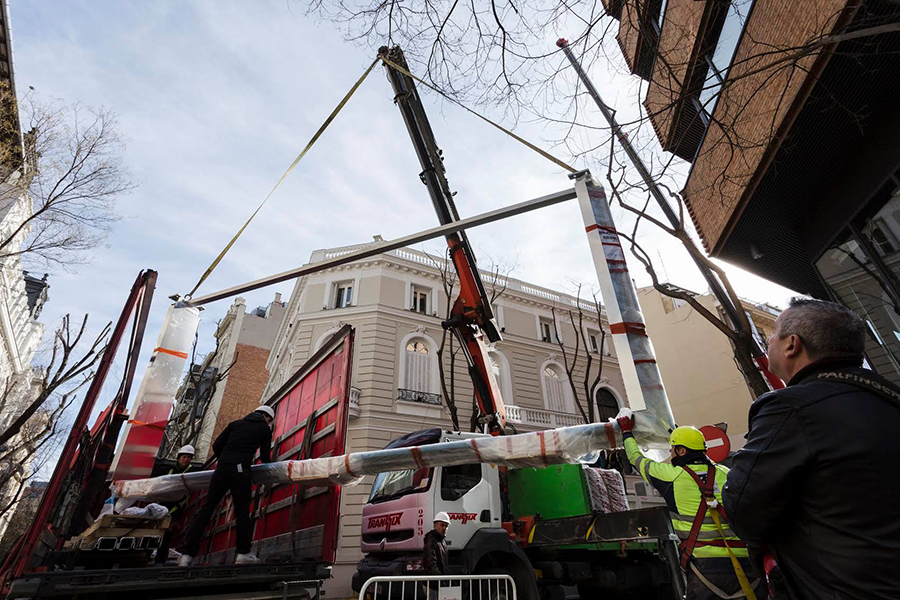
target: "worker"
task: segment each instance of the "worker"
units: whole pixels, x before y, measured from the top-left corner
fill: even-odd
[[[424,547],[423,566],[425,575],[448,575],[448,553],[445,539],[450,523],[448,512],[441,511],[436,514],[433,521],[433,529],[424,536]],[[440,582],[432,581],[428,587],[428,600],[436,600],[439,596]]]
[[[747,578],[752,569],[746,546],[731,531],[719,508],[728,469],[711,461],[706,454],[706,442],[702,432],[693,427],[676,427],[670,434],[670,448],[671,464],[650,460],[643,455],[633,435],[635,422],[633,413],[627,408],[622,410],[617,418],[623,437],[628,459],[644,480],[654,487],[666,501],[675,532],[682,541],[680,546],[682,567],[686,570],[686,600],[716,600],[720,598],[747,598],[762,600],[766,598],[764,580],[754,576],[752,582]]]
[[[250,466],[258,450],[261,462],[269,464],[272,433],[271,426],[275,418],[274,408],[263,405],[242,419],[231,422],[216,439],[212,448],[217,460],[217,464],[203,505],[187,531],[184,551],[178,566],[186,567],[191,565],[193,558],[198,552],[202,535],[216,507],[227,491],[231,492],[236,525],[236,553],[235,564],[254,564],[260,561],[251,551],[252,539],[252,524],[249,513],[252,483]]]
[[[175,525],[178,521],[177,519],[183,511],[185,498],[162,503],[162,505],[169,509],[170,526],[164,533],[160,542],[160,545],[156,552],[155,565],[164,565],[167,560]],[[187,473],[192,467],[191,463],[195,454],[195,448],[191,445],[184,445],[178,451],[176,455],[176,462],[174,466],[168,470],[168,475],[175,475]]]
[[[448,554],[445,539],[450,523],[448,513],[441,511],[435,515],[433,523],[433,529],[424,536],[424,554],[423,565],[426,575],[447,575]]]
[[[768,549],[788,589],[786,597],[798,599],[900,599],[900,501],[900,465],[897,436],[900,431],[900,388],[862,365],[868,338],[871,361],[896,377],[886,344],[897,342],[866,336],[874,331],[853,311],[836,303],[795,298],[776,320],[767,344],[770,371],[786,382],[787,387],[760,396],[750,407],[746,445],[734,456],[727,482],[724,506],[733,530],[749,543]],[[880,295],[872,314],[896,316],[897,307],[880,304]]]

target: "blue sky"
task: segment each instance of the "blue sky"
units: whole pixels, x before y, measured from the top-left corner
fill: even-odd
[[[95,326],[116,318],[138,270],[151,267],[159,272],[158,286],[138,373],[140,377],[172,293],[186,293],[224,244],[259,203],[335,105],[372,60],[375,52],[349,43],[328,23],[316,22],[285,1],[99,2],[12,0],[11,7],[17,85],[21,90],[33,85],[39,95],[114,109],[128,144],[125,160],[140,187],[119,201],[121,220],[90,262],[73,273],[51,272],[50,300],[42,316],[50,332],[64,314],[88,315]],[[436,220],[410,142],[381,67],[377,67],[319,142],[285,182],[198,294],[204,293],[304,264],[313,249],[367,242],[377,233],[388,239],[435,226]],[[467,216],[565,188],[570,184],[563,171],[454,106],[423,93],[461,215]],[[571,291],[575,282],[597,285],[577,206],[572,202],[474,230],[468,234],[479,257],[518,264],[514,276],[545,286]],[[665,272],[673,283],[702,291],[706,286],[678,246],[649,230],[642,239],[654,252],[666,257]],[[610,65],[607,72],[594,74],[607,100],[626,118],[633,109],[637,82],[621,73],[621,65]],[[784,304],[788,291],[732,268],[732,280],[740,293],[755,300]],[[211,347],[214,324],[231,302],[219,301],[202,312],[202,347]],[[293,285],[289,282],[246,295],[248,307],[266,304],[277,290],[287,297]],[[533,122],[516,130],[537,143],[553,137],[554,131]],[[632,264],[638,285],[649,283],[646,276]],[[547,32],[549,49],[562,32]]]

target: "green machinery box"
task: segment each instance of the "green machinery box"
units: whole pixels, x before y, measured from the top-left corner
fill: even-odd
[[[544,519],[551,519],[583,515],[591,513],[591,503],[588,488],[582,466],[575,464],[552,465],[544,468],[522,468],[509,471],[509,499],[511,512],[516,517],[539,515]]]

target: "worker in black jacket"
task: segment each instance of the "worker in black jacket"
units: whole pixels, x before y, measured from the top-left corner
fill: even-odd
[[[275,411],[270,406],[261,406],[241,420],[231,422],[213,442],[213,451],[218,461],[204,503],[187,531],[184,551],[178,566],[186,567],[190,565],[199,548],[202,535],[216,507],[226,492],[231,491],[236,523],[236,555],[235,564],[254,564],[260,561],[251,551],[252,539],[252,525],[249,512],[252,484],[250,467],[258,449],[262,463],[270,463],[271,427],[275,417]]]
[[[447,567],[448,561],[447,546],[446,548],[445,537],[450,524],[448,513],[441,511],[434,516],[433,529],[424,536],[424,549],[423,566],[426,575],[447,575],[448,571]]]
[[[445,538],[450,522],[448,513],[441,511],[434,516],[433,529],[424,536],[423,565],[425,575],[448,575],[448,553]],[[428,599],[433,600],[438,598],[439,582],[430,582],[428,589]]]
[[[771,371],[788,383],[787,387],[761,396],[750,407],[750,426],[745,447],[734,456],[723,496],[730,526],[744,541],[774,555],[787,586],[787,597],[798,599],[900,599],[900,468],[898,436],[900,429],[900,389],[872,371],[861,367],[867,326],[853,311],[834,303],[804,299],[792,299],[790,307],[779,316],[767,345]]]

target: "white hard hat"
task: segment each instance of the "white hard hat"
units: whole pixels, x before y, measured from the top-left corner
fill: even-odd
[[[448,513],[441,511],[434,516],[433,522],[441,522],[445,523],[449,525],[450,523],[450,519]]]
[[[257,408],[254,412],[259,412],[264,414],[268,416],[273,420],[275,419],[275,412],[273,408],[269,406],[263,405]]]
[[[194,455],[196,451],[192,445],[183,445],[178,451],[176,456],[179,456],[183,454]]]

